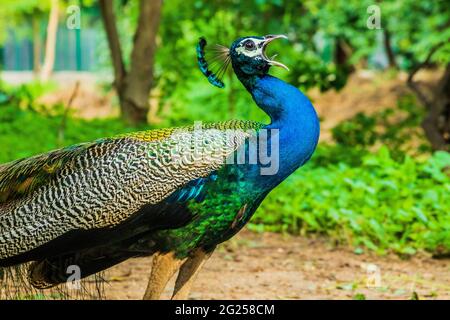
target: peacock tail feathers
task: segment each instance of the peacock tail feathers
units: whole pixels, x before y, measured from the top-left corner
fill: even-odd
[[[90,276],[83,281],[76,283],[70,283],[68,286],[66,282],[57,286],[53,286],[49,289],[44,290],[34,287],[30,282],[30,267],[35,263],[33,262],[0,269],[0,300],[66,300],[70,299],[81,300],[100,300],[105,298],[105,285],[106,281],[104,271]]]
[[[75,159],[88,149],[96,145],[96,143],[84,143],[57,150],[44,154],[28,158],[22,159],[6,164],[0,165],[0,205],[9,201],[19,198],[24,195],[31,192],[43,184],[47,183],[55,175],[66,165],[70,165],[70,162]]]

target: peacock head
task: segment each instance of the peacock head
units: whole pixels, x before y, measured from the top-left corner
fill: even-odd
[[[283,38],[287,39],[286,35],[268,35],[263,37],[253,36],[240,38],[233,42],[230,48],[230,55],[232,66],[236,73],[242,73],[249,76],[257,76],[266,74],[271,66],[277,66],[289,70],[288,67],[281,63],[274,60],[275,55],[269,58],[266,53],[266,49],[269,43],[276,39]]]
[[[287,39],[286,35],[268,35],[263,37],[257,36],[251,36],[239,38],[233,42],[230,48],[220,45],[216,45],[213,51],[213,55],[210,60],[206,56],[205,47],[207,43],[205,39],[201,37],[197,47],[197,57],[200,70],[208,79],[211,84],[220,88],[225,86],[222,79],[230,63],[238,77],[251,78],[258,76],[262,76],[266,74],[271,66],[277,66],[289,70],[287,66],[279,62],[274,60],[275,55],[269,58],[266,53],[266,49],[269,43],[276,39],[282,38]]]

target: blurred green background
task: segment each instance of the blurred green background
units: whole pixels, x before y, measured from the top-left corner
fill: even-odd
[[[380,254],[395,252],[405,257],[424,249],[437,256],[450,255],[450,158],[448,146],[450,139],[450,9],[447,1],[378,1],[374,8],[373,1],[335,0],[286,1],[280,0],[217,1],[184,0],[157,1],[123,1],[2,0],[0,15],[0,164],[67,145],[136,130],[190,124],[194,121],[221,121],[233,118],[268,121],[229,69],[224,78],[226,89],[213,88],[197,69],[195,47],[200,36],[205,36],[211,44],[218,43],[228,46],[236,38],[247,35],[286,34],[290,41],[271,44],[270,53],[279,53],[277,59],[290,67],[291,71],[275,70],[270,72],[306,92],[317,106],[322,122],[322,138],[317,151],[309,163],[272,192],[260,208],[248,228],[256,232],[272,231],[306,235],[326,235],[334,243],[352,246],[357,254],[370,249]],[[146,84],[138,93],[145,101],[137,99],[127,106],[124,102],[128,89],[137,87],[137,80]],[[119,63],[123,67],[122,74],[111,58],[111,38],[120,44]],[[106,27],[112,20],[117,37]],[[137,69],[148,71],[143,80]],[[140,43],[139,34],[145,35]]]

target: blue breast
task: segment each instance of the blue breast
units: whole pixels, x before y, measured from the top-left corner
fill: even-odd
[[[256,80],[253,87],[249,90],[257,105],[269,115],[272,122],[263,128],[270,131],[277,136],[274,142],[278,143],[279,165],[278,171],[272,176],[255,176],[254,179],[269,189],[273,188],[277,185],[299,167],[306,163],[312,155],[317,145],[320,132],[319,120],[315,110],[308,98],[297,88],[277,78],[267,75]],[[272,144],[272,140],[268,139],[268,150],[276,150]],[[252,175],[259,175],[256,171]]]

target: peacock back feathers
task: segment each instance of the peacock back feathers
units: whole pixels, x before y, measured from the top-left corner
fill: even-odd
[[[179,189],[190,194],[177,195],[179,201],[192,198],[198,190],[188,184],[207,177],[222,166],[226,158],[240,147],[251,134],[251,130],[257,130],[263,126],[257,122],[241,121],[229,121],[204,125],[200,131],[193,126],[180,128],[145,131],[103,139],[58,150],[42,155],[5,164],[0,169],[0,261],[23,254],[72,231],[88,230],[114,227],[125,221],[145,205],[157,204]]]

